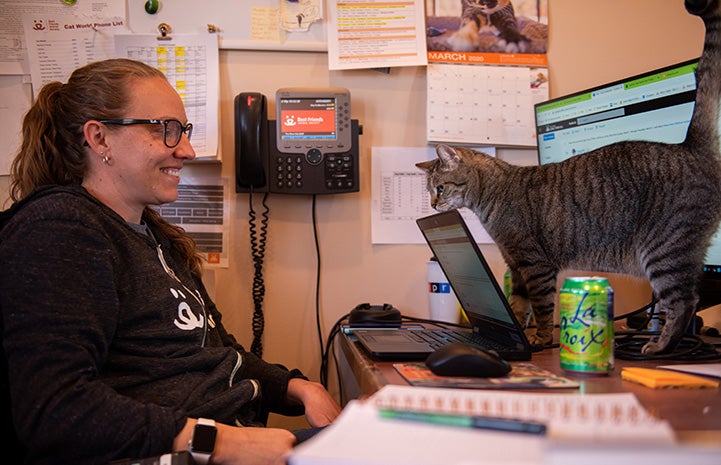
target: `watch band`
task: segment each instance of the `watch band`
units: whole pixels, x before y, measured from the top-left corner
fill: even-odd
[[[189,451],[194,461],[199,465],[206,465],[214,451],[217,432],[217,428],[214,419],[199,418],[193,430],[189,443]]]

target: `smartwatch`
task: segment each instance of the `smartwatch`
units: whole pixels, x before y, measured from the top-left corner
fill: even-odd
[[[214,451],[217,433],[217,428],[214,420],[202,418],[199,418],[195,426],[189,442],[189,451],[194,461],[199,465],[206,465]]]

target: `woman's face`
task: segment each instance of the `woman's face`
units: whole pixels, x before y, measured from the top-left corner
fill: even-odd
[[[99,194],[100,199],[129,221],[138,220],[145,206],[163,204],[177,200],[180,175],[184,162],[195,158],[195,153],[186,135],[182,135],[177,146],[170,148],[163,142],[164,124],[142,124],[124,125],[106,124],[107,155],[111,161],[100,169],[101,183],[95,182],[90,187]],[[176,91],[164,78],[142,78],[130,82],[130,99],[122,118],[167,120],[176,119],[184,125],[188,123],[182,102]],[[168,139],[171,145],[175,141]]]

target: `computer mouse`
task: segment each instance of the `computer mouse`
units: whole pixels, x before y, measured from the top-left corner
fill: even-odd
[[[428,356],[425,362],[426,366],[435,374],[441,376],[476,377],[502,377],[511,371],[511,366],[494,351],[488,351],[465,344],[457,343],[451,343],[437,349]]]

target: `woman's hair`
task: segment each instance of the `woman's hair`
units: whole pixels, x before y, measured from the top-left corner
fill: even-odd
[[[39,92],[34,103],[24,117],[22,127],[22,144],[11,165],[12,180],[10,187],[10,197],[14,202],[27,196],[38,187],[45,185],[80,185],[88,168],[83,124],[92,119],[118,119],[123,117],[135,80],[147,78],[166,78],[160,70],[134,60],[118,58],[95,62],[77,69],[71,75],[67,83],[53,82],[46,84]],[[184,255],[189,266],[196,274],[200,274],[202,261],[196,250],[194,242],[182,229],[166,221],[149,206],[144,213],[151,218],[173,242],[174,246]]]

